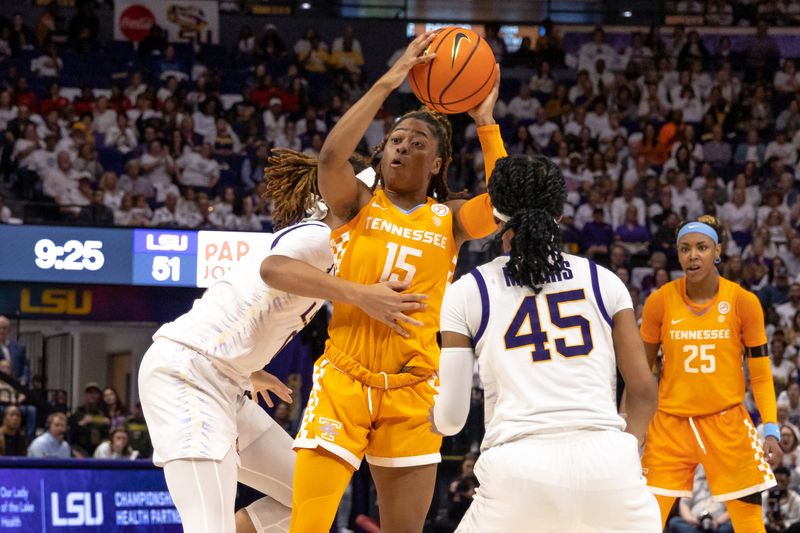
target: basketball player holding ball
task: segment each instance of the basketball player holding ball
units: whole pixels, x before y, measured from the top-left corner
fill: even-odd
[[[422,323],[405,339],[351,305],[334,305],[325,352],[314,368],[314,383],[305,415],[294,446],[298,450],[295,474],[291,532],[326,532],[334,517],[342,494],[365,455],[377,488],[382,532],[386,533],[421,531],[431,502],[442,437],[432,431],[428,416],[436,391],[439,350],[436,340],[442,296],[453,273],[459,248],[465,241],[490,235],[496,228],[488,194],[468,200],[449,200],[446,178],[452,150],[450,124],[445,116],[426,108],[406,114],[397,121],[374,155],[383,154],[377,169],[377,186],[375,190],[358,183],[348,158],[389,95],[403,82],[412,66],[432,60],[434,54],[423,55],[436,35],[428,32],[416,38],[401,57],[337,123],[325,141],[319,157],[318,178],[320,192],[332,213],[344,222],[331,233],[340,277],[353,281],[401,280],[410,282],[409,292],[427,294],[426,307],[409,315]],[[499,90],[497,68],[493,61],[483,69],[495,70],[494,83],[486,98],[468,112],[477,125],[488,179],[498,158],[506,154],[492,114]],[[455,63],[451,48],[436,54],[436,60]]]

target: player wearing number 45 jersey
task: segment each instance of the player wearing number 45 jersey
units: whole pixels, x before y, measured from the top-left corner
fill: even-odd
[[[667,519],[676,497],[691,497],[695,467],[703,464],[713,498],[725,502],[734,530],[747,533],[764,532],[760,492],[777,484],[767,460],[780,462],[779,431],[777,424],[776,404],[761,305],[754,294],[719,276],[716,267],[721,251],[722,230],[714,217],[705,216],[697,221],[683,224],[677,234],[678,258],[686,276],[665,285],[647,299],[643,311],[641,334],[652,367],[661,346],[663,358],[658,410],[649,427],[642,461],[649,486],[658,499],[663,522]],[[743,404],[745,389],[743,355],[747,360],[753,395],[765,425],[765,441],[763,450],[754,426]]]
[[[498,161],[488,189],[498,218],[504,223],[499,234],[506,254],[462,277],[447,290],[442,309],[441,389],[432,414],[435,427],[444,434],[454,434],[463,426],[469,410],[473,367],[476,357],[485,393],[486,432],[475,471],[480,486],[457,531],[473,533],[513,532],[570,533],[660,533],[657,503],[644,484],[637,448],[656,406],[656,383],[648,368],[627,288],[613,273],[580,256],[562,254],[558,222],[565,200],[564,180],[557,166],[545,157],[512,156]],[[615,408],[616,367],[626,380],[631,406],[626,423]]]

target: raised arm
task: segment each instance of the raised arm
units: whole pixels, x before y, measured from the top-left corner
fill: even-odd
[[[405,79],[409,71],[414,65],[423,63],[432,58],[434,53],[423,57],[423,53],[436,34],[428,31],[412,41],[404,53],[394,64],[341,118],[327,136],[319,155],[318,172],[318,183],[320,192],[329,208],[338,218],[348,221],[368,202],[371,196],[368,190],[357,181],[353,170],[348,160],[386,99]]]

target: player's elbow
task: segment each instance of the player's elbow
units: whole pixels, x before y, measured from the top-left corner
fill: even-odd
[[[284,290],[282,281],[285,279],[286,274],[284,266],[284,262],[285,262],[281,256],[269,256],[263,260],[260,267],[260,276],[262,280],[271,287],[278,290]]]
[[[658,390],[656,381],[654,376],[649,374],[640,376],[638,379],[626,384],[627,401],[632,405],[636,405],[650,416],[654,415],[657,408],[658,402]]]
[[[466,422],[468,410],[460,409],[445,409],[442,405],[437,403],[434,409],[433,419],[436,431],[445,436],[451,436],[460,432],[463,428]]]

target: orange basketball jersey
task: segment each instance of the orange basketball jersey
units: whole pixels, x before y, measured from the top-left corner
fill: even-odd
[[[699,306],[691,302],[686,295],[685,277],[672,281],[653,293],[645,302],[640,331],[644,342],[662,345],[663,365],[659,389],[659,410],[678,416],[698,416],[717,413],[742,402],[745,394],[745,381],[743,368],[744,348],[766,345],[763,312],[757,296],[720,276],[718,294],[710,304]]]
[[[331,353],[331,345],[373,372],[399,373],[404,367],[415,367],[432,370],[438,369],[439,353],[436,337],[439,327],[439,315],[444,291],[454,272],[457,250],[453,234],[453,214],[449,207],[430,198],[425,203],[407,212],[393,205],[383,190],[377,190],[371,201],[347,224],[333,231],[331,237],[337,265],[337,275],[351,281],[367,284],[393,280],[408,280],[412,283],[406,292],[427,294],[426,309],[409,315],[424,323],[422,327],[410,327],[411,338],[405,339],[355,306],[341,303],[334,303],[333,317],[329,326],[329,339],[325,354]]]

